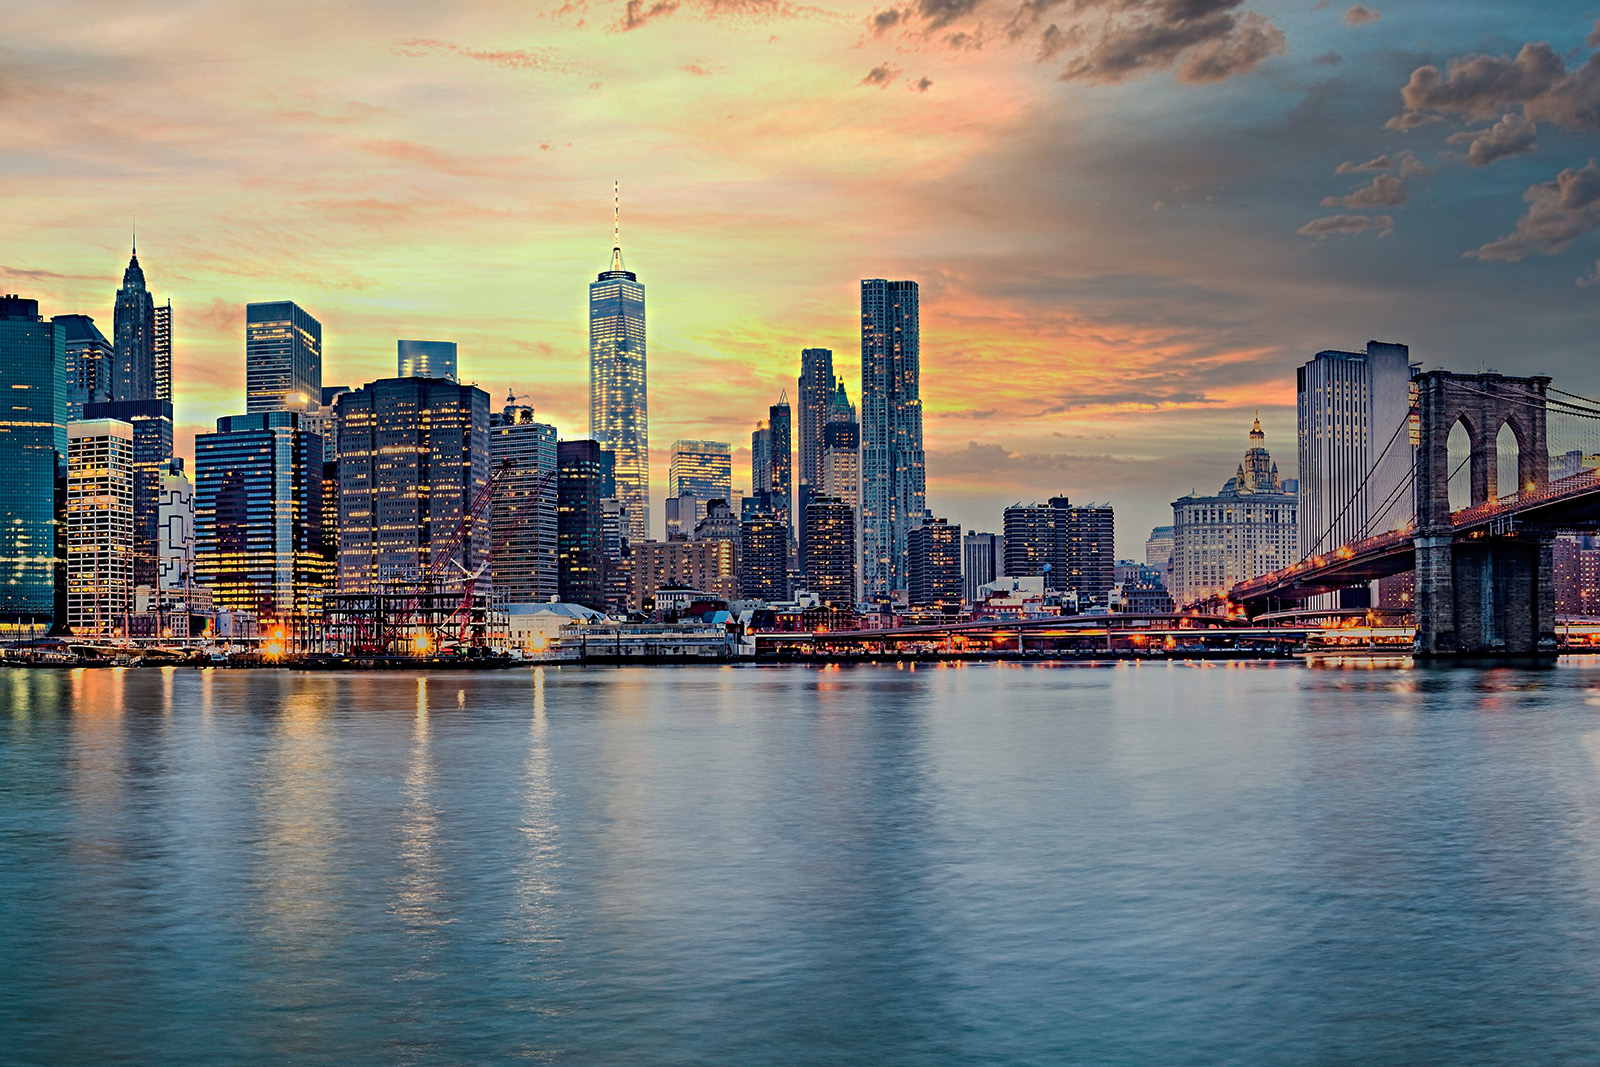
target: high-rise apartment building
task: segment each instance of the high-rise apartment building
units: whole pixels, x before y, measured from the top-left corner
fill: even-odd
[[[397,377],[444,378],[453,381],[457,380],[457,343],[452,341],[400,339],[397,343]]]
[[[489,479],[489,397],[482,389],[439,378],[380,379],[339,398],[337,408],[340,497],[338,587],[340,593],[378,593],[398,583],[413,583],[436,565],[435,553],[444,550]],[[489,559],[490,517],[480,513],[451,559],[470,576]],[[443,578],[458,578],[461,572],[451,569]]]
[[[874,279],[861,282],[861,435],[863,582],[865,599],[877,601],[906,588],[906,548],[908,531],[922,521],[926,509],[925,472],[919,375],[919,303],[917,282]]]
[[[964,535],[962,545],[963,596],[968,603],[975,603],[980,599],[979,588],[1004,576],[1005,560],[1005,540],[1003,536],[992,533],[972,532]]]
[[[1363,352],[1322,351],[1297,370],[1298,470],[1298,558],[1333,551],[1353,540],[1398,528],[1410,521],[1414,513],[1412,491],[1407,484],[1415,460],[1410,428],[1412,370],[1407,345],[1369,341]],[[1341,600],[1349,606],[1366,606],[1364,590],[1347,591]]]
[[[329,575],[323,543],[322,512],[322,444],[321,437],[302,428],[298,412],[272,411],[218,418],[216,432],[195,435],[195,580],[213,591],[217,607],[255,612],[259,618],[284,620],[318,612]]]
[[[489,433],[490,468],[495,471],[508,460],[513,464],[502,476],[490,505],[493,548],[492,574],[495,591],[509,603],[545,602],[559,594],[558,535],[557,436],[555,426],[537,421],[532,407],[508,407]]]
[[[788,550],[788,529],[785,523],[768,515],[758,515],[742,522],[740,550],[738,554],[740,597],[767,601],[783,601],[789,596],[787,572]]]
[[[830,349],[808,348],[801,351],[801,367],[798,383],[795,433],[797,458],[796,491],[793,507],[799,521],[799,544],[801,569],[805,570],[806,526],[806,507],[812,497],[820,494],[825,432],[835,385],[832,354]]]
[[[9,400],[8,409],[0,414],[0,467],[6,474],[0,481],[0,633],[33,632],[66,625],[65,526],[68,445],[66,327],[40,318],[37,300],[0,296],[0,389]]]
[[[1109,504],[1090,503],[1067,508],[1067,545],[1066,562],[1068,577],[1065,588],[1080,597],[1080,608],[1089,605],[1106,606],[1115,583],[1115,547],[1114,508]]]
[[[851,507],[835,497],[813,495],[807,505],[805,523],[809,539],[804,571],[806,588],[828,605],[854,608],[857,602],[856,559],[856,515]]]
[[[134,428],[125,422],[107,417],[71,422],[68,427],[69,460],[66,516],[68,625],[75,635],[103,637],[126,632],[126,619],[133,606],[134,500]]]
[[[579,604],[601,611],[608,609],[606,537],[604,503],[613,491],[610,454],[592,440],[560,441],[557,446],[558,584],[560,601]]]
[[[712,499],[728,500],[732,496],[731,448],[728,443],[698,440],[678,440],[673,442],[669,468],[668,499],[693,498],[693,514],[677,516],[683,533],[689,533],[704,515],[707,502]]]
[[[1081,606],[1105,605],[1115,583],[1114,512],[1109,504],[1072,505],[1067,497],[1057,496],[1044,503],[1014,505],[1005,510],[1003,547],[1006,577],[1044,577],[1044,589],[1077,595]]]
[[[1297,560],[1297,498],[1286,490],[1266,446],[1258,418],[1249,436],[1250,443],[1242,462],[1216,495],[1205,497],[1193,493],[1172,503],[1174,523],[1171,528],[1170,591],[1179,608],[1213,595],[1223,594],[1235,584],[1283,568]]]
[[[246,310],[246,409],[250,413],[285,410],[306,411],[321,406],[322,325],[291,300],[248,304]]]
[[[632,588],[629,606],[640,611],[652,603],[658,590],[665,586],[677,586],[704,591],[724,600],[734,600],[738,595],[738,581],[735,571],[735,550],[731,543],[719,540],[701,541],[648,541],[632,545]]]
[[[908,600],[909,607],[935,609],[945,614],[954,614],[960,610],[962,599],[962,542],[960,526],[941,518],[928,519],[908,532],[907,552]]]
[[[770,505],[773,515],[781,520],[789,530],[789,543],[794,543],[792,440],[792,412],[784,390],[778,403],[769,407],[768,423],[770,447]]]
[[[772,479],[772,462],[771,431],[766,420],[760,420],[752,433],[751,446],[751,507],[765,513],[770,511],[773,506],[771,489]]]
[[[590,355],[590,437],[614,455],[617,495],[628,515],[630,540],[641,543],[648,538],[650,490],[645,286],[639,283],[635,272],[624,269],[619,237],[614,245],[611,265],[589,287]]]
[[[84,404],[109,401],[115,358],[113,346],[95,325],[90,315],[55,315],[52,321],[62,325],[66,333],[68,408],[68,421],[83,419]]]
[[[134,400],[155,399],[158,394],[156,366],[156,328],[154,303],[138,260],[135,248],[125,271],[122,286],[116,293],[113,318],[113,335],[114,355],[110,398],[118,400]]]
[[[156,586],[159,555],[159,505],[162,471],[174,452],[174,429],[171,401],[147,399],[126,401],[119,400],[85,405],[84,417],[91,420],[112,419],[131,425],[133,432],[134,486],[133,490],[134,524],[133,561],[135,586]]]

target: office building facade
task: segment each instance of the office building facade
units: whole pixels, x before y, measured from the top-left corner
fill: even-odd
[[[153,327],[153,359],[155,379],[155,394],[153,399],[170,403],[172,398],[173,328],[173,309],[169,298],[166,304],[154,306]]]
[[[216,432],[195,435],[195,575],[198,582],[212,590],[217,607],[253,612],[260,619],[285,619],[317,613],[329,578],[322,527],[322,442],[320,436],[302,429],[299,412],[275,411],[218,418]]]
[[[788,598],[788,529],[785,523],[769,515],[759,515],[741,522],[741,541],[739,553],[739,587],[742,598],[768,601],[780,601]]]
[[[719,540],[701,541],[649,541],[632,544],[630,607],[636,610],[650,610],[658,590],[665,586],[677,586],[706,592],[729,602],[738,596],[738,580],[735,570],[735,553],[733,544]]]
[[[339,440],[339,512],[338,589],[340,593],[375,593],[418,581],[439,563],[434,554],[445,549],[489,479],[489,397],[483,390],[438,378],[381,379],[340,397],[336,408]],[[475,573],[489,558],[491,517],[485,512],[473,522],[440,577],[444,581]]]
[[[785,524],[788,529],[789,545],[794,545],[793,491],[792,411],[784,390],[778,403],[769,407],[768,428],[769,432],[770,506],[773,515]]]
[[[614,247],[610,269],[601,272],[589,288],[590,360],[590,437],[614,455],[617,497],[627,512],[630,541],[641,542],[648,539],[650,490],[645,286],[638,282],[637,274],[624,268],[619,242]]]
[[[559,594],[558,540],[557,436],[555,426],[537,421],[531,406],[508,409],[489,432],[490,471],[498,470],[507,460],[513,465],[502,474],[490,506],[493,547],[492,575],[495,591],[508,603],[546,602]]]
[[[66,568],[68,625],[75,636],[105,637],[125,633],[134,591],[134,428],[129,424],[109,417],[71,422],[68,427],[69,456],[66,516],[67,560]]]
[[[820,494],[825,436],[835,385],[832,350],[819,348],[808,348],[801,351],[801,365],[797,388],[797,407],[795,413],[796,460],[794,509],[797,516],[801,568],[805,568],[807,504],[811,498]]]
[[[1250,432],[1248,449],[1236,472],[1213,497],[1193,493],[1173,502],[1172,546],[1170,560],[1170,590],[1176,604],[1182,608],[1214,595],[1223,595],[1235,584],[1288,566],[1298,559],[1297,495],[1287,491],[1266,446],[1258,418]]]
[[[906,547],[909,530],[920,523],[926,511],[925,468],[920,397],[920,339],[918,286],[916,282],[875,279],[861,282],[861,441],[863,584],[865,599],[878,601],[906,588]]]
[[[820,598],[825,605],[854,608],[857,602],[856,559],[856,517],[852,508],[838,498],[816,495],[806,505],[805,527],[809,539],[805,559],[805,588]]]
[[[173,411],[170,401],[149,399],[128,401],[119,400],[85,405],[85,419],[114,419],[132,425],[134,436],[134,539],[133,560],[135,585],[152,586],[156,585],[159,556],[159,504],[162,470],[173,455],[174,447]]]
[[[713,499],[729,500],[732,494],[732,462],[730,445],[724,442],[681,439],[673,442],[670,453],[668,499],[692,498],[694,502],[692,514],[678,516],[682,531],[688,534],[705,514],[706,503]]]
[[[286,410],[305,411],[319,408],[321,395],[322,337],[321,324],[291,300],[248,304],[246,308],[246,407],[248,413]]]
[[[908,532],[907,565],[907,600],[910,607],[936,610],[943,614],[959,613],[962,601],[962,542],[960,526],[941,518],[928,519]]]
[[[103,402],[110,399],[115,357],[113,346],[98,328],[89,315],[55,315],[52,320],[65,329],[67,360],[68,421],[83,419],[85,404]]]
[[[0,296],[0,388],[10,400],[9,410],[0,415],[0,465],[7,475],[0,482],[0,633],[37,632],[66,626],[65,523],[68,448],[66,327],[41,319],[36,300]]]
[[[980,599],[979,588],[1005,575],[1005,538],[1001,535],[983,532],[972,532],[964,535],[962,543],[963,598],[969,603],[975,603]]]
[[[397,341],[397,377],[443,378],[457,381],[457,343],[449,341],[401,339]]]
[[[165,592],[186,592],[195,584],[192,568],[195,549],[194,534],[195,508],[193,483],[186,473],[184,459],[175,456],[161,466],[159,477],[157,548],[159,552],[156,587]]]
[[[604,503],[611,495],[611,456],[594,440],[560,441],[557,445],[558,592],[561,601],[579,604],[601,612],[608,609],[606,530]]]

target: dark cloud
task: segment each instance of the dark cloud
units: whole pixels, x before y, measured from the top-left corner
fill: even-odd
[[[1359,3],[1351,7],[1345,12],[1343,19],[1347,25],[1354,26],[1365,25],[1379,20],[1381,16],[1379,12],[1365,7]]]
[[[1246,0],[1019,0],[916,0],[914,5],[877,12],[870,21],[874,37],[897,26],[907,41],[932,41],[937,31],[956,28],[938,40],[949,49],[979,47],[985,26],[1002,25],[1006,39],[1030,45],[1041,63],[1069,56],[1060,78],[1103,84],[1118,83],[1156,71],[1174,70],[1178,81],[1197,85],[1219,81],[1252,70],[1264,60],[1288,50],[1283,32],[1259,13],[1241,9]]]
[[[1432,113],[1409,111],[1393,117],[1385,122],[1384,128],[1404,132],[1408,132],[1443,120],[1443,116]]]
[[[1508,113],[1498,122],[1488,129],[1456,132],[1445,139],[1449,145],[1468,144],[1467,161],[1475,167],[1483,167],[1502,159],[1533,152],[1537,149],[1536,125],[1516,113]]]
[[[1356,235],[1372,230],[1379,230],[1379,236],[1389,236],[1393,231],[1393,218],[1387,215],[1335,215],[1313,220],[1297,230],[1297,234],[1319,239],[1332,235]]]
[[[103,280],[105,276],[101,275],[90,275],[68,274],[39,269],[13,267],[0,265],[0,277],[9,277],[20,278],[36,281],[96,281]]]
[[[1533,254],[1556,255],[1566,251],[1576,239],[1600,227],[1600,169],[1592,159],[1585,167],[1562,170],[1553,181],[1535,184],[1527,189],[1523,197],[1531,206],[1516,225],[1514,232],[1469,252],[1465,256],[1488,261],[1515,262]]]
[[[1587,47],[1594,48],[1600,47],[1600,19],[1597,19],[1586,39],[1585,43]]]
[[[1323,199],[1320,204],[1325,207],[1343,207],[1361,210],[1386,207],[1394,207],[1405,203],[1410,196],[1403,180],[1389,174],[1381,173],[1374,176],[1370,184],[1344,197],[1329,196]]]
[[[918,92],[925,92],[934,84],[930,78],[924,76],[911,83],[911,89]]]
[[[611,29],[624,32],[633,30],[659,18],[669,16],[678,10],[679,4],[676,0],[657,0],[647,6],[644,0],[627,0],[623,14]]]
[[[1431,65],[1415,68],[1401,94],[1408,111],[1434,115],[1455,115],[1476,119],[1493,118],[1518,105],[1525,117],[1534,122],[1548,121],[1569,129],[1600,129],[1600,54],[1593,55],[1581,66],[1568,72],[1565,62],[1548,43],[1526,43],[1514,57],[1475,54],[1449,61],[1446,73]]]
[[[760,22],[775,19],[797,19],[817,17],[825,14],[818,9],[785,0],[627,0],[620,14],[608,28],[612,32],[627,32],[683,11],[705,20],[736,23]]]
[[[886,87],[899,77],[902,72],[900,68],[890,63],[883,63],[871,69],[858,85],[866,86]]]

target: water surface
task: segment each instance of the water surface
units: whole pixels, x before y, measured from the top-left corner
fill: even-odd
[[[619,668],[418,675],[215,671],[0,671],[0,1061],[9,1064],[1267,1064],[1568,1063],[1600,1060],[1600,671],[1570,660],[1554,671],[1351,671],[1271,665]]]

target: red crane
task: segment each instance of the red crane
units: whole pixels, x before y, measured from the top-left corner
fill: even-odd
[[[520,522],[522,510],[539,501],[558,472],[555,468],[541,475],[528,497],[518,503],[504,524],[500,537],[491,539],[489,559],[474,572],[470,572],[458,563],[454,564],[463,572],[463,596],[450,622],[459,620],[457,642],[461,645],[466,645],[471,619],[471,613],[477,580],[492,566],[492,562],[504,546],[504,542],[513,530]]]

